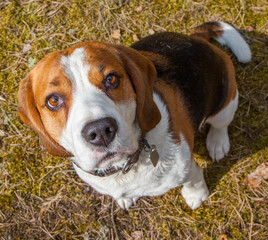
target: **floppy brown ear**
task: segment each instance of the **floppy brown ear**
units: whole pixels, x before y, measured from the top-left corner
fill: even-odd
[[[35,101],[33,92],[32,87],[32,80],[30,75],[27,76],[27,77],[23,79],[20,83],[19,89],[18,96],[19,109],[18,109],[20,117],[21,117],[22,121],[38,132],[39,135],[41,140],[46,148],[50,154],[57,156],[64,157],[68,157],[73,156],[69,153],[62,147],[53,139],[52,139],[45,129],[39,113],[38,110],[35,105]]]
[[[156,70],[152,62],[137,51],[131,48],[126,47],[121,45],[116,47],[124,65],[125,69],[129,76],[135,92],[136,93],[137,111],[137,119],[140,127],[143,132],[147,132],[154,128],[158,124],[161,119],[161,115],[159,110],[153,99],[153,88],[156,78]]]

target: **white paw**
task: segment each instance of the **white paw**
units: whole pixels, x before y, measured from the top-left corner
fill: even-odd
[[[209,154],[213,161],[217,161],[218,162],[226,156],[227,156],[228,153],[230,149],[230,144],[229,140],[227,127],[219,129],[213,128],[211,125],[209,132],[207,136],[206,142],[206,146],[208,150]]]
[[[121,199],[117,199],[117,204],[123,209],[128,209],[139,199],[135,198],[131,199],[132,198],[119,198]]]
[[[202,202],[206,201],[207,200],[209,195],[209,191],[205,183],[199,183],[192,187],[184,186],[181,191],[181,193],[186,202],[189,207],[193,210],[201,206]]]

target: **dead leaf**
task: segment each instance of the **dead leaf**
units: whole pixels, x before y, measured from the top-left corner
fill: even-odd
[[[6,101],[4,98],[0,96],[0,101]]]
[[[245,29],[246,32],[250,32],[254,31],[254,28],[251,26],[246,26]]]
[[[5,136],[5,132],[2,130],[0,130],[0,137],[1,137]]]
[[[22,52],[25,53],[31,50],[31,45],[29,44],[22,44]]]
[[[111,35],[112,38],[116,39],[120,39],[121,35],[120,30],[114,30]]]
[[[135,8],[136,13],[137,12],[141,12],[143,10],[143,6],[139,6]]]
[[[148,31],[150,35],[152,35],[156,32],[152,29],[149,29]]]
[[[135,33],[133,36],[133,39],[134,41],[138,41],[139,39]]]
[[[135,231],[131,233],[132,240],[144,240],[143,232],[141,231]]]
[[[262,181],[268,179],[268,162],[264,163],[263,163],[256,168],[256,170],[247,176],[245,178],[246,183],[247,183],[253,187],[257,187],[260,186]]]
[[[253,187],[259,187],[261,184],[261,180],[259,179],[252,178],[247,176],[245,179],[246,182]]]
[[[221,234],[220,236],[219,234],[218,240],[228,240],[228,238],[226,234]]]

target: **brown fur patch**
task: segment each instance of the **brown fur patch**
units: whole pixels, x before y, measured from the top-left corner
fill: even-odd
[[[126,47],[119,44],[116,48],[120,57],[126,72],[128,76],[133,88],[136,95],[136,113],[139,126],[144,133],[148,132],[156,126],[159,122],[161,118],[160,112],[153,99],[153,90],[156,78],[156,70],[152,62],[147,58],[142,55],[137,51],[131,48]]]
[[[66,156],[71,156],[66,150],[57,143],[61,135],[63,128],[65,127],[68,113],[68,109],[71,103],[71,84],[63,74],[61,69],[57,67],[59,63],[60,52],[56,52],[48,55],[42,60],[37,65],[29,74],[26,78],[21,81],[18,95],[19,99],[19,112],[22,120],[38,132],[42,141],[49,152],[54,155],[68,157]],[[47,96],[53,93],[59,93],[65,96],[70,96],[65,98],[65,106],[57,112],[53,112],[47,109],[45,101]]]
[[[123,64],[120,58],[116,52],[116,50],[113,45],[95,42],[88,42],[88,44],[84,46],[86,52],[87,57],[86,61],[90,66],[90,70],[88,75],[89,77],[89,81],[94,85],[105,92],[114,102],[119,103],[131,101],[133,98],[135,101],[135,94],[134,92],[128,76],[125,71]],[[105,80],[107,76],[112,73],[116,74],[119,78],[119,84],[116,88],[112,89],[105,89]]]
[[[191,32],[191,36],[193,36],[203,38],[209,41],[213,38],[218,38],[222,36],[223,32],[221,25],[217,22],[207,22],[197,27]]]
[[[44,58],[40,63],[31,73],[33,84],[33,90],[35,98],[36,105],[45,128],[52,138],[57,141],[61,138],[62,131],[66,126],[68,114],[68,110],[71,104],[72,100],[72,85],[70,81],[64,74],[63,69],[59,67],[61,54],[57,52],[58,53],[53,53]],[[54,112],[48,109],[45,104],[46,97],[53,93],[57,93],[64,96],[64,106],[57,111]],[[57,84],[54,84],[56,80]]]
[[[140,53],[144,56],[151,60],[154,64],[155,65],[161,66],[163,68],[168,69],[169,67],[169,62],[165,57],[165,56],[152,52],[146,51],[139,51],[139,53]]]
[[[156,82],[155,87],[156,92],[159,93],[160,96],[163,100],[167,107],[169,113],[170,121],[170,130],[174,135],[174,139],[176,139],[178,143],[179,142],[181,141],[180,136],[181,132],[182,133],[189,146],[191,151],[193,150],[194,140],[194,130],[186,107],[183,102],[183,99],[180,93],[180,92],[175,91],[172,87],[165,82],[160,79]]]

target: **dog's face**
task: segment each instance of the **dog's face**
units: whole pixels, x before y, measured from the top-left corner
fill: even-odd
[[[57,156],[74,156],[76,164],[86,171],[97,169],[104,169],[111,166],[122,167],[126,156],[132,154],[137,150],[139,137],[142,132],[148,132],[160,121],[161,115],[152,98],[153,87],[156,76],[155,68],[151,62],[136,51],[126,47],[94,42],[87,42],[75,46],[67,50],[48,54],[44,59],[39,62],[26,78],[21,81],[19,92],[19,112],[22,120],[38,132],[45,146],[50,153]]]

